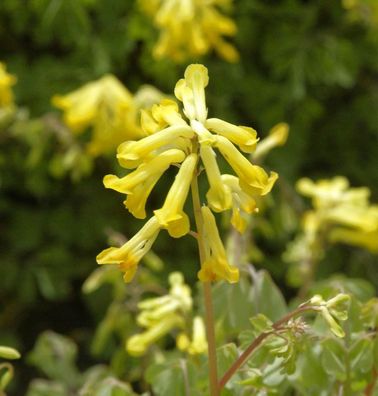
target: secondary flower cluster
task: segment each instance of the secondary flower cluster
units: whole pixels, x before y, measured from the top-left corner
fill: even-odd
[[[205,327],[202,318],[198,316],[191,320],[192,306],[192,300],[190,287],[184,283],[184,279],[181,273],[175,272],[170,274],[169,278],[170,288],[169,293],[160,297],[145,299],[138,304],[138,307],[141,311],[137,318],[137,323],[146,330],[143,333],[137,334],[129,338],[126,344],[127,351],[132,355],[137,356],[143,355],[147,350],[149,346],[169,333],[173,330],[178,329],[182,330],[177,336],[176,340],[178,348],[192,354],[201,354],[207,351],[207,344],[205,332]],[[192,334],[188,334],[185,330],[192,327]],[[193,322],[190,327],[188,321]]]
[[[0,62],[0,109],[3,108],[14,105],[13,104],[13,93],[11,88],[16,82],[16,77],[8,73],[7,73],[5,64],[4,64]]]
[[[179,166],[178,172],[161,208],[153,211],[153,215],[136,235],[120,248],[112,247],[105,250],[96,257],[99,264],[117,264],[124,273],[126,283],[132,280],[140,260],[151,247],[161,230],[165,229],[174,238],[182,237],[190,232],[190,220],[184,209],[192,181],[197,178],[200,160],[206,173],[209,187],[206,195],[208,206],[202,206],[203,229],[199,231],[203,237],[205,244],[204,263],[198,274],[201,281],[212,281],[222,279],[232,282],[238,281],[239,273],[236,267],[231,266],[228,262],[212,211],[217,212],[232,210],[232,223],[238,230],[243,231],[242,213],[252,213],[256,211],[255,196],[263,196],[270,191],[278,176],[274,171],[269,175],[260,167],[251,163],[237,148],[247,153],[251,153],[255,150],[258,139],[255,129],[241,126],[237,126],[216,118],[207,118],[207,109],[205,101],[205,88],[208,84],[208,74],[205,66],[196,64],[187,67],[184,79],[179,80],[175,89],[175,95],[183,104],[183,112],[187,120],[179,113],[177,103],[166,99],[159,105],[154,105],[151,110],[142,112],[142,129],[150,135],[138,141],[126,141],[119,146],[117,157],[122,168],[135,169],[122,178],[108,174],[104,179],[105,186],[127,195],[125,206],[136,218],[146,218],[146,202],[152,190],[165,171],[172,165]],[[237,175],[222,174],[216,159],[217,149]]]
[[[314,209],[306,214],[304,224],[304,228],[319,229],[326,226],[332,227],[329,231],[329,239],[332,241],[338,241],[361,246],[373,251],[378,252],[378,205],[371,205],[369,202],[370,190],[366,187],[354,188],[350,188],[348,180],[344,177],[339,176],[329,180],[319,180],[316,184],[308,179],[300,179],[297,185],[298,190],[304,195],[311,197]]]
[[[339,176],[332,179],[326,179],[315,182],[307,178],[300,179],[297,184],[297,190],[304,195],[312,198],[313,208],[304,214],[302,225],[302,232],[290,246],[285,255],[287,261],[300,264],[302,278],[308,270],[308,263],[312,260],[322,259],[325,241],[345,243],[362,247],[374,252],[378,252],[378,205],[371,205],[369,201],[370,191],[367,187],[350,188],[348,180],[344,177]],[[300,283],[300,278],[299,282],[293,279],[293,283]]]
[[[58,108],[64,111],[64,122],[74,133],[81,134],[85,132],[88,128],[92,128],[91,140],[88,145],[88,152],[94,156],[111,151],[117,147],[120,143],[128,139],[134,139],[142,137],[143,133],[137,121],[138,109],[139,111],[137,102],[131,93],[122,84],[117,78],[112,75],[107,75],[97,80],[89,83],[74,91],[63,96],[57,95],[53,97],[52,102]]]
[[[154,19],[154,24],[161,32],[157,43],[154,49],[154,54],[157,58],[168,57],[178,62],[184,61],[187,57],[200,56],[206,54],[210,49],[214,48],[219,55],[230,62],[235,62],[239,60],[239,55],[235,48],[221,36],[234,36],[237,29],[235,23],[229,18],[223,15],[218,9],[218,7],[229,9],[232,5],[232,0],[209,0],[205,1],[201,0],[140,0],[141,8]]]

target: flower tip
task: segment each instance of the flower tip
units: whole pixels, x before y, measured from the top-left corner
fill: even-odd
[[[204,65],[200,64],[190,64],[186,69],[184,75],[185,79],[188,83],[188,85],[192,85],[189,83],[193,80],[200,80],[203,85],[203,88],[207,86],[209,81],[208,70]]]
[[[113,253],[118,248],[110,247],[101,252],[96,256],[96,260],[98,264],[115,264],[119,263],[119,260],[114,260],[114,258],[111,258],[111,253]]]
[[[274,137],[276,144],[281,146],[285,144],[287,140],[289,132],[289,125],[286,123],[282,122],[276,125],[270,130],[269,135]]]

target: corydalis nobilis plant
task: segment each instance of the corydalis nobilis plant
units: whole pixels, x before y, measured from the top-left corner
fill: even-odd
[[[53,97],[52,102],[56,107],[64,111],[63,119],[66,125],[76,134],[83,134],[88,128],[92,128],[91,138],[87,148],[89,153],[94,156],[114,150],[119,144],[127,139],[135,139],[143,136],[142,131],[137,121],[138,108],[131,93],[122,84],[117,78],[111,75],[107,75],[97,80],[88,83],[78,89],[63,96],[57,95]]]
[[[206,173],[209,186],[206,196],[208,203],[197,210],[196,217],[201,216],[202,222],[200,233],[203,241],[203,249],[202,266],[198,274],[200,280],[205,282],[224,279],[230,282],[237,282],[239,278],[239,270],[228,263],[225,250],[220,237],[213,212],[232,210],[232,224],[238,228],[241,212],[252,213],[256,211],[255,197],[269,193],[278,176],[274,171],[267,175],[264,169],[251,163],[240,151],[251,153],[255,150],[258,139],[256,131],[252,128],[234,125],[220,119],[207,117],[207,109],[205,99],[205,89],[209,81],[207,68],[199,64],[194,64],[187,67],[184,78],[178,81],[175,88],[175,95],[183,106],[183,116],[179,111],[178,105],[170,100],[165,100],[159,105],[154,105],[150,111],[143,111],[141,125],[148,136],[138,141],[126,141],[119,146],[117,157],[121,166],[128,169],[136,169],[122,178],[112,175],[105,176],[104,181],[105,186],[127,195],[124,206],[136,217],[142,219],[146,217],[145,205],[150,193],[164,172],[172,165],[179,165],[179,169],[162,207],[153,211],[153,215],[136,235],[121,247],[111,247],[100,253],[97,257],[98,264],[117,264],[124,273],[124,279],[127,283],[133,279],[139,262],[151,247],[161,230],[165,229],[175,239],[190,233],[190,223],[188,215],[184,211],[184,206],[193,180],[197,180],[199,167],[202,163]],[[222,174],[216,159],[216,149],[224,157],[237,175]]]
[[[158,58],[168,57],[179,63],[189,57],[201,56],[213,49],[223,58],[230,62],[235,62],[239,60],[239,55],[236,49],[224,39],[224,36],[235,36],[237,28],[233,20],[222,14],[219,8],[230,9],[232,5],[232,0],[139,0],[141,8],[154,19],[154,24],[161,32],[153,53]]]

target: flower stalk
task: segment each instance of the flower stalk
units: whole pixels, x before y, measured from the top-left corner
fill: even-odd
[[[206,333],[208,345],[209,378],[210,390],[210,396],[219,396],[217,366],[216,353],[216,349],[214,325],[214,319],[212,303],[211,286],[211,282],[203,282],[203,286],[205,309],[205,317]],[[203,236],[203,221],[199,193],[197,176],[199,175],[195,172],[192,179],[191,188],[193,207],[197,232],[197,240],[199,251],[200,263],[202,268],[205,258],[205,248]]]

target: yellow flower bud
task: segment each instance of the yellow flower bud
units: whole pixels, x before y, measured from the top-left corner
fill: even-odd
[[[198,273],[199,279],[203,282],[207,282],[219,280],[226,280],[231,283],[236,283],[239,279],[239,270],[235,267],[230,266],[227,260],[225,249],[219,235],[215,219],[213,214],[207,206],[202,206],[201,211],[203,218],[203,230],[206,250],[205,259],[203,265]]]
[[[124,278],[125,282],[130,282],[134,276],[139,262],[150,249],[159,234],[160,226],[155,216],[153,217],[141,228],[141,230],[122,246],[118,248],[114,247],[111,247],[102,251],[96,258],[98,264],[118,264],[121,271],[125,273]]]
[[[265,156],[268,152],[274,148],[285,144],[289,133],[289,128],[288,124],[281,122],[273,127],[269,132],[268,136],[258,143],[256,150],[253,154],[252,158],[255,160],[258,160]]]
[[[240,178],[240,185],[243,190],[250,194],[266,195],[270,191],[278,177],[277,173],[273,172],[268,176],[263,168],[252,164],[241,154],[229,140],[221,136],[217,136],[216,142],[216,146],[221,152],[224,157]]]
[[[162,228],[166,228],[171,236],[177,238],[182,236],[188,233],[190,229],[189,217],[183,212],[183,207],[185,203],[189,190],[194,171],[197,164],[197,154],[192,153],[184,160],[168,193],[166,199],[162,208],[154,211],[154,213]]]
[[[212,148],[208,146],[202,145],[200,149],[200,153],[203,164],[204,164],[210,186],[210,188],[206,195],[208,203],[212,210],[216,212],[221,212],[231,208],[232,202],[231,192],[229,187],[223,183],[221,176],[215,157],[215,153]]]
[[[192,130],[189,126],[172,126],[144,138],[138,141],[126,141],[119,146],[117,152],[117,157],[120,165],[126,168],[134,168],[140,164],[151,155],[152,151],[159,149],[169,144],[179,137],[192,138],[194,134]]]
[[[229,187],[232,193],[232,212],[231,223],[235,229],[242,233],[245,231],[247,224],[244,214],[250,214],[258,211],[258,208],[256,206],[256,201],[249,195],[242,190],[239,184],[239,179],[235,176],[226,174],[222,175],[222,179],[225,185]]]
[[[245,152],[250,153],[254,151],[257,143],[259,139],[257,137],[257,132],[252,128],[240,126],[237,126],[222,120],[215,118],[207,119],[205,125],[209,130],[218,134],[226,138],[235,144],[236,144]]]

